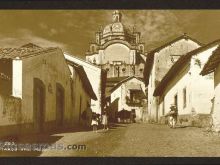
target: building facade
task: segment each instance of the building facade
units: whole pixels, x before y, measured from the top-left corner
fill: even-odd
[[[97,98],[97,100],[92,99],[91,102],[91,107],[92,111],[98,114],[101,114],[104,105],[105,99],[105,95],[106,77],[106,71],[97,66],[90,63],[75,56],[64,53],[65,59],[70,63],[82,66],[91,84],[93,91],[94,91]]]
[[[134,29],[136,27],[130,28],[124,24],[122,20],[122,16],[121,12],[115,10],[112,15],[112,23],[107,25],[99,30],[96,34],[95,38],[95,42],[91,43],[89,49],[86,53],[86,60],[91,63],[94,64],[103,69],[106,70],[107,74],[106,90],[105,90],[107,98],[108,103],[111,99],[111,89],[118,83],[126,78],[134,76],[137,77],[143,77],[144,64],[146,59],[145,52],[145,46],[143,42],[141,42],[140,37],[141,34]]]
[[[77,95],[77,91],[72,90],[74,85],[71,76],[71,72],[67,64],[61,49],[57,48],[43,48],[30,43],[19,48],[5,48],[0,50],[0,63],[4,65],[0,66],[1,77],[0,84],[0,89],[5,89],[0,91],[0,116],[1,120],[0,124],[1,136],[5,136],[10,135],[26,133],[36,133],[53,130],[57,130],[69,127],[73,127],[75,122],[75,115],[77,115],[74,108],[74,101],[72,98]],[[74,88],[81,90],[85,95],[84,99],[90,102],[91,96],[86,94],[89,90],[85,89],[81,89],[81,85],[79,82],[77,87]]]
[[[163,45],[148,53],[145,65],[144,72],[144,78],[148,91],[148,114],[150,122],[157,122],[158,120],[158,112],[157,114],[158,106],[158,98],[154,96],[153,95],[155,89],[165,75],[177,60],[183,55],[201,46],[202,44],[190,37],[185,34]]]
[[[183,121],[189,124],[193,124],[194,121],[196,125],[205,126],[209,125],[210,113],[212,105],[211,100],[213,96],[214,92],[214,80],[213,75],[205,76],[201,76],[200,73],[208,59],[217,48],[220,42],[216,41],[203,46],[180,57],[178,60],[171,68],[161,81],[156,88],[153,95],[158,97],[158,108],[157,115],[159,119],[164,119],[164,115],[168,113],[170,109],[171,104],[175,104],[177,106],[179,117],[179,121]]]
[[[73,121],[74,125],[79,125],[90,126],[92,117],[91,100],[97,101],[97,98],[95,93],[84,69],[83,66],[77,64],[71,61],[68,61],[67,59],[67,63],[71,72],[72,85],[71,88],[72,86],[71,92],[72,90],[72,96],[71,100],[73,100],[73,108],[72,106],[73,114]]]
[[[147,103],[147,97],[145,91],[145,85],[143,81],[143,79],[132,76],[133,77],[129,77],[121,81],[115,86],[111,89],[111,102],[110,107],[111,111],[110,116],[111,118],[115,119],[119,111],[125,110],[129,112],[134,111],[136,115],[136,120],[142,120],[143,118],[145,108]]]
[[[220,106],[220,61],[219,63],[220,55],[220,48],[218,47],[213,53],[208,60],[203,69],[201,72],[201,75],[206,76],[214,73],[214,95],[212,101],[212,107],[211,111],[212,121],[213,127],[212,127],[214,131],[219,132],[220,130],[220,110],[219,112]]]
[[[130,29],[122,23],[122,14],[118,11],[114,11],[112,17],[112,23],[99,30],[96,34],[96,38],[95,42],[90,44],[89,51],[86,52],[86,60],[89,62],[99,66],[107,71],[107,78],[114,77],[119,77],[134,76],[141,77],[143,76],[144,62],[145,61],[144,44],[140,40],[140,33],[135,31],[135,28]]]

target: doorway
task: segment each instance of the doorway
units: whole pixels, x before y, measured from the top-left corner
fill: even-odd
[[[34,126],[37,132],[43,132],[44,130],[45,114],[45,86],[43,82],[39,79],[38,78],[34,78],[34,83],[33,100],[34,117]]]
[[[64,116],[64,100],[65,102],[64,97],[64,89],[61,84],[57,83],[56,86],[56,125],[60,127],[63,126]]]

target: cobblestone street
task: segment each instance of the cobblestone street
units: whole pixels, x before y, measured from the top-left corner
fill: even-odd
[[[208,136],[203,132],[204,129],[192,127],[179,128],[173,129],[168,128],[166,125],[148,124],[140,124],[137,123],[133,124],[122,124],[114,125],[111,129],[107,131],[99,130],[97,134],[91,131],[79,132],[75,132],[63,133],[50,135],[42,135],[39,137],[32,138],[31,136],[21,138],[20,142],[39,143],[54,143],[67,145],[76,144],[85,144],[87,148],[86,150],[78,150],[80,151],[72,150],[46,150],[42,152],[2,152],[0,156],[71,156],[96,156],[100,157],[107,156],[114,156],[118,157],[123,156],[127,157],[128,156],[163,156],[161,157],[171,156],[220,156],[220,137],[216,135]]]

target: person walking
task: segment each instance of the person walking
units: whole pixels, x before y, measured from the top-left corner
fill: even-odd
[[[102,116],[102,118],[103,130],[107,129],[108,131],[108,117],[106,112],[105,110]]]

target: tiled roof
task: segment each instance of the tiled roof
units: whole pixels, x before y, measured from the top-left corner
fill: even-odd
[[[203,45],[205,45],[201,43],[197,40],[185,34],[184,34],[180,36],[168,42],[167,42],[159,47],[158,47],[155,49],[151,51],[147,54],[147,56],[144,69],[144,77],[145,83],[147,86],[149,82],[149,78],[152,67],[153,66],[154,56],[155,53],[172,44],[182,39],[187,39],[188,41],[188,39],[193,41],[202,46]]]
[[[135,78],[143,82],[143,79],[138,77],[132,76],[127,78],[126,78],[115,85],[109,92],[111,92],[111,93],[124,83],[132,79],[133,78]]]
[[[217,68],[220,63],[220,45],[213,53],[209,58],[207,62],[203,68],[203,69],[200,74],[203,75],[204,75],[208,74],[212,72]]]
[[[189,36],[185,33],[184,34],[176,38],[175,38],[172,40],[163,44],[159,47],[158,47],[155,49],[149,52],[149,54],[157,52],[166,47],[182,39],[191,40],[198,44],[198,45],[202,45],[200,46],[204,45],[204,44],[193,38]]]
[[[25,57],[30,56],[38,52],[47,51],[57,49],[54,47],[43,48],[31,43],[27,43],[29,44],[26,44],[20,47],[16,48],[0,48],[0,58],[6,58],[15,59],[17,57],[21,58]]]
[[[156,96],[160,96],[162,92],[163,92],[165,87],[167,86],[168,82],[170,82],[175,76],[183,66],[187,64],[190,60],[192,56],[197,54],[215,45],[220,44],[220,40],[216,40],[212,42],[205,45],[186,54],[181,56],[177,61],[170,69],[167,73],[159,83],[156,88],[153,95]]]

